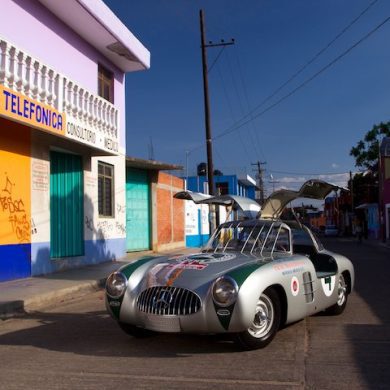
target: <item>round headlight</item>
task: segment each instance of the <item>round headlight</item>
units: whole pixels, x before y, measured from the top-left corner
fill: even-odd
[[[238,293],[238,288],[237,284],[234,279],[228,276],[222,276],[215,281],[212,288],[212,294],[214,302],[218,305],[226,307],[232,305],[236,300]]]
[[[117,298],[121,297],[124,293],[126,289],[127,285],[127,279],[125,275],[123,273],[119,272],[114,272],[107,278],[106,285],[106,291],[109,296],[113,298]]]

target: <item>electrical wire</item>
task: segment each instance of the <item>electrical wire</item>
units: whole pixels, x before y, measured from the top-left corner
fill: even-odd
[[[228,129],[214,137],[213,140],[218,139],[239,129],[255,119],[263,115],[287,99],[306,86],[312,81],[318,77],[323,73],[330,68],[348,54],[354,49],[366,40],[383,26],[390,21],[390,16],[383,21],[373,29],[338,56],[322,68],[291,91],[266,108],[249,119],[240,124],[236,125]]]
[[[339,172],[321,173],[313,173],[291,172],[281,171],[269,170],[273,173],[282,174],[293,175],[314,176],[329,176],[342,175],[349,174],[349,172]]]
[[[289,84],[299,75],[328,49],[343,35],[376,3],[380,0],[373,0],[363,11],[344,28],[326,45],[320,50],[308,61],[300,68],[287,80],[275,90],[272,94],[267,97],[259,104],[249,113],[245,117],[241,118],[241,120],[256,111],[275,96],[279,92],[286,86]]]
[[[217,67],[219,76],[220,77],[226,101],[229,108],[230,113],[233,120],[234,121],[235,121],[235,117],[232,105],[227,92],[226,84],[221,71],[220,67],[219,66]],[[250,164],[249,153],[247,148],[243,140],[244,137],[239,136],[240,141],[245,153],[245,155],[248,159],[249,164]]]
[[[266,158],[260,141],[258,137],[258,130],[257,132],[254,125],[254,121],[251,121],[251,126],[249,130],[253,130],[250,133],[254,142],[256,152],[257,156],[262,156],[262,158],[261,159],[266,161]],[[238,51],[235,51],[239,73],[244,94],[246,101],[247,109],[251,112],[249,100],[247,91],[246,84],[243,74],[239,56],[237,52]]]

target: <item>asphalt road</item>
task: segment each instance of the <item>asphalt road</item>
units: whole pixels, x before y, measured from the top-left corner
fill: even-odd
[[[341,316],[333,317],[318,315],[296,323],[280,331],[272,343],[263,350],[244,352],[238,350],[229,340],[210,336],[159,335],[146,339],[133,339],[122,332],[105,312],[102,291],[48,310],[0,323],[0,389],[110,389],[114,388],[143,389],[311,389],[390,389],[390,312],[389,308],[390,250],[338,239],[327,241],[327,247],[349,256],[354,263],[357,276],[355,291],[351,294],[346,311]]]

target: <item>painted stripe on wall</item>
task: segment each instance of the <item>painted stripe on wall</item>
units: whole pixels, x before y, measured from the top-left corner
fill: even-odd
[[[31,266],[32,270],[32,276],[48,274],[66,269],[77,268],[94,264],[115,260],[124,257],[125,251],[126,241],[124,237],[119,239],[110,239],[93,241],[89,240],[84,243],[85,252],[84,256],[55,259],[56,260],[50,259],[50,242],[40,243],[33,243],[31,246],[32,262]]]
[[[0,282],[3,282],[9,280],[24,278],[31,276],[31,263],[30,259],[31,249],[31,244],[17,244],[15,245],[0,245]]]
[[[200,247],[204,245],[208,241],[209,237],[208,233],[204,235],[198,235],[186,236],[186,247]]]

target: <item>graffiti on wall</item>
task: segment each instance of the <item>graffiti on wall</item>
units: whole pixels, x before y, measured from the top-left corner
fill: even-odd
[[[88,230],[96,234],[97,238],[101,240],[102,239],[107,239],[112,238],[116,235],[126,235],[126,229],[124,224],[114,220],[104,220],[98,222],[95,229],[93,218],[85,215],[85,225]]]
[[[116,230],[117,234],[124,235],[126,235],[126,230],[125,225],[117,221],[116,224]]]
[[[114,225],[112,221],[108,221],[107,220],[103,221],[99,221],[97,224],[98,236],[100,239],[104,239],[111,238],[113,234],[114,229]]]
[[[29,243],[31,235],[31,226],[25,205],[23,199],[15,195],[15,184],[5,171],[0,194],[0,211],[6,218],[12,231],[16,237],[18,243]]]
[[[120,204],[116,204],[116,209],[118,214],[124,214],[126,212],[126,208],[125,206]]]
[[[87,229],[93,232],[94,230],[94,225],[93,218],[86,216],[85,217],[85,225]]]

